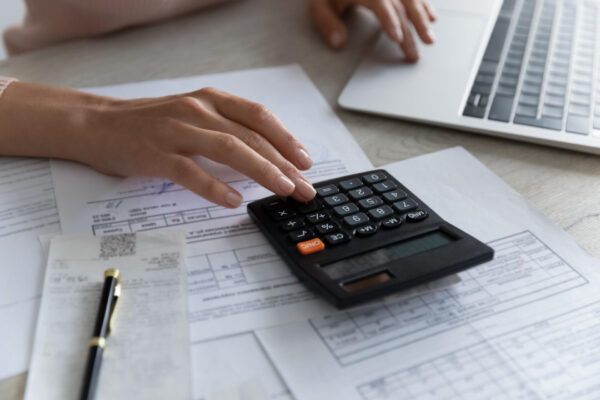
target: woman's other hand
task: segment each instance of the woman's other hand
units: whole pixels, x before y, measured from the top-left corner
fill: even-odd
[[[347,40],[347,29],[340,16],[352,6],[361,6],[368,8],[376,15],[384,31],[390,39],[398,43],[404,53],[407,60],[413,62],[418,60],[418,52],[410,25],[413,25],[418,36],[425,44],[432,44],[436,39],[430,24],[436,20],[435,13],[432,6],[424,0],[310,0],[309,10],[311,18],[328,44],[335,49],[340,48]]]

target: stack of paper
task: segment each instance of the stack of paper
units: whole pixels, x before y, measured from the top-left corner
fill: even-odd
[[[600,389],[596,382],[600,367],[600,264],[566,235],[463,149],[454,149],[386,166],[388,170],[432,207],[443,218],[495,248],[495,260],[461,273],[459,283],[426,286],[343,312],[320,300],[296,279],[251,222],[244,209],[230,210],[210,204],[185,190],[158,179],[114,179],[77,164],[53,161],[52,166],[62,227],[68,233],[101,235],[176,227],[186,230],[193,390],[194,398],[212,399],[263,398],[331,399],[464,398],[598,398]],[[90,89],[96,93],[123,98],[172,94],[209,85],[267,104],[307,146],[316,162],[308,176],[314,181],[372,168],[370,163],[305,75],[296,66]],[[202,162],[210,172],[237,188],[248,202],[266,196],[268,192],[227,167]]]

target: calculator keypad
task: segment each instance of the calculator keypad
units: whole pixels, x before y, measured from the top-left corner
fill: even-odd
[[[348,197],[345,194],[341,193],[339,194],[338,194],[326,197],[324,199],[325,202],[328,206],[333,207],[337,205],[343,204],[348,202],[349,201]]]
[[[262,207],[279,226],[281,233],[288,236],[302,256],[325,250],[327,246],[335,246],[379,234],[383,230],[387,231],[400,228],[404,221],[416,223],[429,217],[426,211],[419,209],[416,201],[408,196],[406,192],[399,188],[396,182],[379,170],[358,177],[346,179],[316,187],[318,196],[310,202],[303,203],[290,199],[280,198],[264,203]]]
[[[299,218],[294,218],[286,221],[280,224],[281,229],[284,231],[289,231],[294,230],[300,228],[304,226],[304,222]]]
[[[360,179],[358,178],[354,178],[352,179],[340,181],[339,186],[345,191],[349,191],[355,188],[359,187],[363,185]]]
[[[377,196],[373,196],[368,198],[360,200],[359,204],[363,209],[367,209],[379,206],[383,204],[383,200],[379,197]]]
[[[291,241],[296,243],[310,239],[314,238],[314,232],[307,228],[306,229],[302,229],[290,232],[289,236]]]
[[[373,192],[370,188],[366,187],[359,187],[361,188],[354,189],[349,191],[348,193],[351,199],[354,200],[359,200],[372,195],[374,193]]]
[[[344,216],[349,215],[355,213],[359,211],[359,208],[353,203],[348,203],[343,205],[334,207],[334,212],[339,216]]]
[[[409,198],[407,198],[407,199],[393,203],[394,208],[399,212],[407,212],[416,209],[418,205],[415,201]]]
[[[391,207],[387,206],[388,205],[384,205],[379,207],[371,209],[368,212],[371,218],[378,220],[392,215],[394,212]]]
[[[396,184],[390,180],[386,180],[386,181],[381,182],[373,185],[373,189],[378,193],[382,194],[382,193],[390,191],[397,188]]]
[[[370,221],[369,217],[365,214],[362,212],[360,212],[353,215],[344,217],[344,221],[348,226],[352,227],[356,227],[366,223]]]
[[[290,218],[294,217],[296,215],[295,211],[289,208],[282,208],[284,209],[275,210],[270,212],[270,214],[271,218],[277,221],[281,221]]]
[[[321,197],[325,197],[339,193],[339,191],[338,187],[332,184],[330,184],[317,188],[316,187],[317,194]]]

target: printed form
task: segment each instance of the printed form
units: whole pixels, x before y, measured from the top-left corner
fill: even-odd
[[[38,235],[60,232],[59,220],[54,195],[49,161],[45,159],[19,158],[1,157],[0,163],[0,262],[5,278],[0,280],[0,326],[6,327],[0,330],[0,380],[26,371],[29,363],[36,319],[42,287],[45,256],[38,240]]]
[[[144,231],[174,226],[187,232],[190,320],[191,338],[194,344],[207,346],[207,340],[247,332],[281,323],[304,319],[333,309],[303,286],[285,265],[248,216],[245,206],[232,210],[217,206],[166,180],[137,178],[119,179],[102,175],[83,165],[53,160],[52,168],[62,226],[65,233],[73,233],[101,235]],[[308,78],[298,66],[281,67],[178,79],[137,83],[90,89],[90,92],[121,98],[162,96],[212,86],[267,105],[307,147],[315,164],[305,175],[313,182],[373,168],[363,152]],[[198,160],[206,169],[241,192],[246,204],[271,193],[228,167],[204,160]],[[264,355],[252,333],[244,339],[218,339],[225,351],[229,345],[237,347],[241,358],[247,353]],[[276,382],[268,392],[277,398],[286,391]],[[197,387],[206,387],[207,381],[203,380]],[[202,360],[194,361],[195,365],[205,365]],[[276,373],[270,381],[279,382]],[[197,372],[194,379],[204,373]],[[226,390],[216,384],[219,391]]]
[[[327,399],[336,398],[364,400],[415,399],[596,399],[600,397],[600,262],[581,249],[570,236],[551,223],[520,196],[463,149],[456,148],[389,165],[385,168],[426,202],[445,219],[495,248],[494,260],[459,273],[460,282],[444,287],[423,287],[356,308],[330,313],[323,309],[322,315],[298,322],[257,331],[257,336],[296,399]]]

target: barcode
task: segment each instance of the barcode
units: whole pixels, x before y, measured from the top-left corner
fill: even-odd
[[[126,233],[128,234],[123,234],[104,236],[101,237],[100,248],[100,257],[103,258],[117,257],[135,255],[136,247],[136,233]]]

